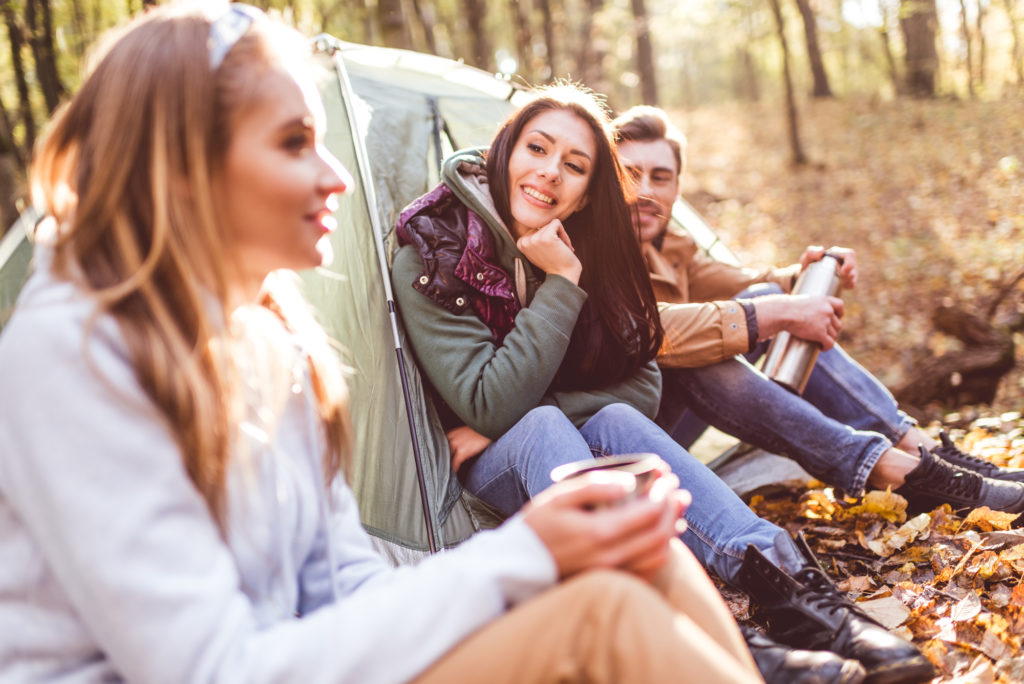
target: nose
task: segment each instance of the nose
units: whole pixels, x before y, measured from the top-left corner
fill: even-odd
[[[319,179],[320,190],[326,195],[341,194],[354,184],[353,176],[330,151],[322,145],[318,145],[318,155],[322,161],[322,172]]]
[[[555,183],[560,179],[560,174],[561,162],[557,159],[550,159],[538,170],[538,176],[546,179],[550,182]]]
[[[649,173],[639,173],[635,180],[635,191],[637,196],[640,197],[648,198],[652,197],[652,192]]]

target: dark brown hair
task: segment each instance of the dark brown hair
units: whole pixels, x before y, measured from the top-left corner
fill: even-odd
[[[652,106],[640,105],[631,108],[617,117],[612,122],[616,142],[644,142],[664,140],[668,143],[673,153],[676,163],[677,174],[681,174],[683,170],[684,151],[686,144],[685,137],[668,119],[663,110]]]
[[[526,125],[540,113],[555,110],[569,111],[579,117],[592,131],[597,152],[587,192],[588,203],[563,222],[583,268],[579,286],[589,294],[575,326],[565,357],[552,385],[554,390],[592,390],[627,379],[655,356],[661,344],[663,333],[655,299],[633,230],[630,205],[627,199],[622,170],[613,144],[607,109],[590,91],[574,84],[563,83],[538,90],[534,99],[521,108],[502,126],[487,154],[487,172],[490,191],[500,218],[511,226],[508,165],[514,147]]]

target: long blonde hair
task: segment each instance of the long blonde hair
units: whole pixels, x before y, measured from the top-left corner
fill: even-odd
[[[225,224],[217,191],[223,162],[237,116],[259,96],[259,76],[285,60],[308,59],[309,45],[295,32],[271,20],[254,21],[216,69],[211,69],[208,45],[213,5],[223,12],[221,3],[170,4],[152,10],[109,37],[79,91],[55,117],[38,147],[32,172],[33,199],[55,217],[58,226],[53,265],[56,275],[77,281],[116,319],[126,341],[139,382],[167,420],[178,443],[187,472],[222,528],[225,520],[226,470],[245,381],[231,358],[230,349],[254,330],[230,324],[229,297],[242,272],[222,228]],[[310,363],[317,406],[328,443],[323,464],[328,481],[345,465],[349,434],[346,389],[334,353],[298,292],[293,278],[270,278],[261,303],[301,341]]]

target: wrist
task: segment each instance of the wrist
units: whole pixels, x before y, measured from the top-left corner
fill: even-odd
[[[550,273],[553,275],[558,275],[573,283],[574,285],[578,285],[582,270],[582,266],[578,266],[571,268],[559,269]]]

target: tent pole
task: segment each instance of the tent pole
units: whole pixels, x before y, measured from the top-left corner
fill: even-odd
[[[431,512],[421,452],[410,401],[404,354],[399,334],[395,304],[390,281],[387,276],[389,269],[383,246],[384,233],[379,218],[368,154],[361,136],[357,135],[354,144],[360,180],[363,187],[369,216],[374,233],[374,242],[379,261],[381,278],[385,293],[394,342],[414,458],[430,553],[436,553],[438,549],[434,519]],[[353,92],[344,62],[338,53],[334,52],[332,56],[337,71],[347,118],[352,126],[357,126],[351,103]]]

